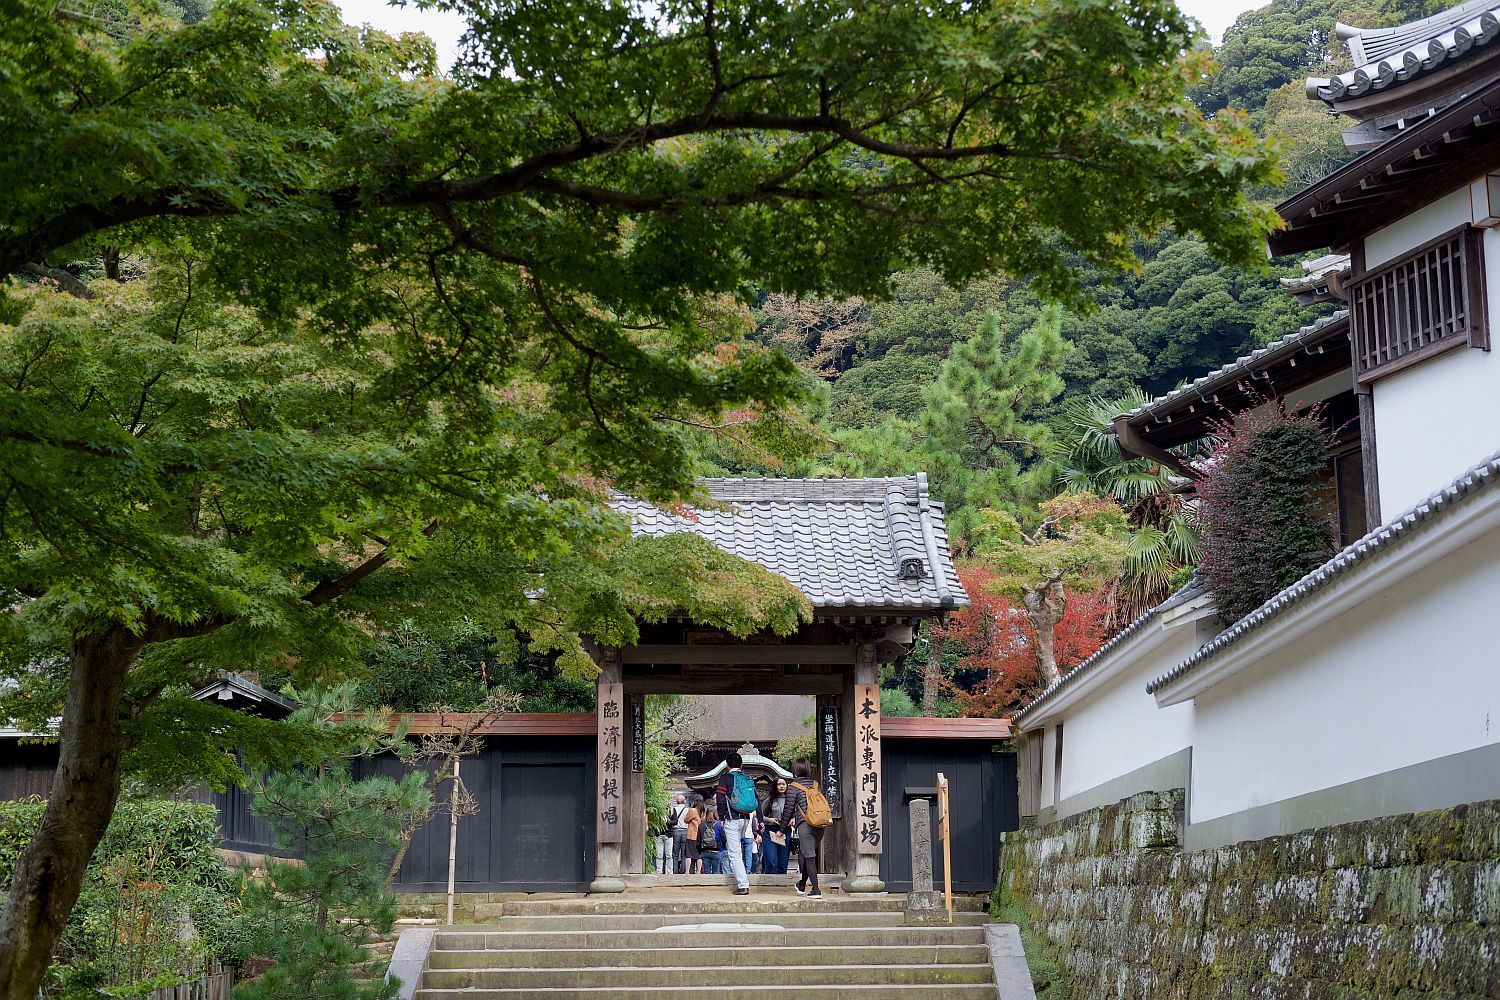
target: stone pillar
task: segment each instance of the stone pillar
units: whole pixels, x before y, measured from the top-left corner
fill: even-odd
[[[876,660],[876,644],[871,639],[858,645],[850,702],[842,713],[849,721],[847,744],[852,765],[845,773],[846,786],[850,789],[853,809],[846,813],[845,821],[854,842],[853,868],[843,887],[845,893],[884,892],[886,887],[880,876],[880,861],[885,839],[882,812],[879,670]]]
[[[629,761],[626,742],[629,724],[623,691],[621,663],[617,649],[605,648],[600,653],[596,717],[597,761],[595,786],[596,874],[590,886],[591,893],[620,893],[626,886],[620,878],[623,832],[627,822],[623,792]]]
[[[908,804],[911,852],[912,887],[907,895],[904,919],[907,925],[944,924],[948,922],[944,896],[934,890],[932,836],[929,801],[924,798],[914,798]]]

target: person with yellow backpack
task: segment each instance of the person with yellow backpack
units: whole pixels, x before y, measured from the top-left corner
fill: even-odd
[[[818,853],[825,830],[831,824],[832,816],[828,801],[812,776],[814,770],[808,758],[799,758],[792,763],[793,780],[789,783],[781,818],[782,829],[795,831],[799,842],[798,857],[800,877],[795,889],[799,895],[805,892],[808,898],[822,899],[818,879]]]

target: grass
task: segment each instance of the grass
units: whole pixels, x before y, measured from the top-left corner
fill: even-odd
[[[1008,902],[1003,903],[992,897],[989,915],[994,921],[1015,924],[1018,928],[1025,956],[1033,981],[1037,985],[1036,994],[1037,1000],[1073,1000],[1075,993],[1073,982],[1053,959],[1044,945],[1033,932],[1027,914],[1020,907]]]

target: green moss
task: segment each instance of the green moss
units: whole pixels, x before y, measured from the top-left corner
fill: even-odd
[[[990,914],[995,921],[1014,924],[1018,927],[1026,959],[1036,990],[1037,1000],[1072,1000],[1077,994],[1073,981],[1056,963],[1043,943],[1032,931],[1028,915],[1019,906],[1001,901],[1001,893],[998,886],[991,898]]]

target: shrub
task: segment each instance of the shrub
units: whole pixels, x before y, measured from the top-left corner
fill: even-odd
[[[219,839],[215,809],[207,804],[146,797],[122,799],[111,823],[90,864],[82,892],[59,946],[51,978],[64,995],[86,989],[128,993],[179,980],[208,957],[234,963],[243,957],[244,928],[240,920],[235,879],[214,850]],[[18,857],[36,831],[47,803],[39,798],[0,803],[0,887],[8,888]]]
[[[1278,406],[1270,411],[1241,413],[1221,429],[1221,435],[1198,485],[1203,546],[1201,570],[1226,623],[1233,623],[1328,559],[1334,553],[1334,536],[1330,519],[1319,513],[1319,477],[1327,470],[1330,436],[1316,412],[1292,417]]]

